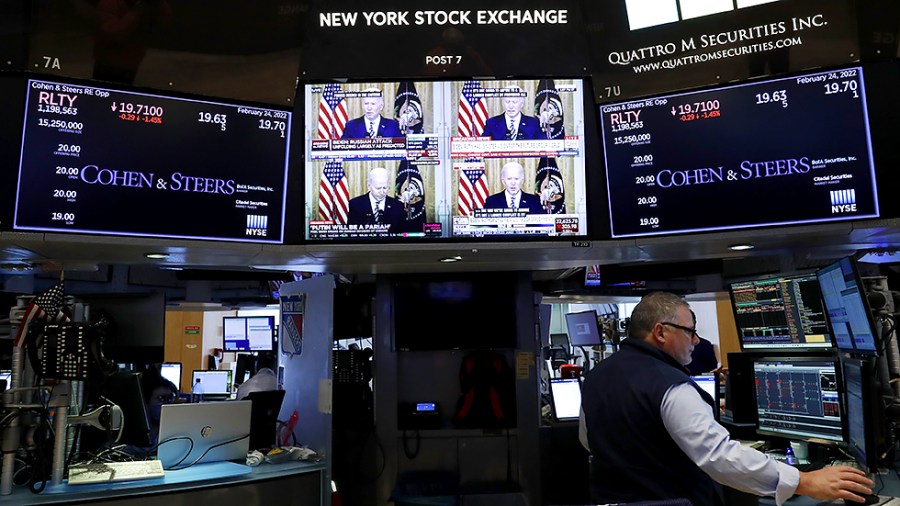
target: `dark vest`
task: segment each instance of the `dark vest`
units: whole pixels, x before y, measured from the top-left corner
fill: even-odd
[[[713,481],[680,450],[666,430],[661,417],[660,408],[663,397],[671,386],[691,381],[685,368],[663,351],[641,340],[632,338],[622,342],[620,351],[603,361],[588,374],[583,385],[582,402],[592,457],[591,472],[591,501],[596,504],[684,498],[691,501],[694,506],[712,506],[718,503]],[[715,401],[697,386],[697,391],[711,407]]]

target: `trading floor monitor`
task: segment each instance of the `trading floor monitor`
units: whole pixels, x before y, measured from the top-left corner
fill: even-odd
[[[757,413],[757,434],[772,436],[795,440],[824,440],[834,442],[845,441],[843,417],[840,399],[840,379],[836,362],[831,358],[794,356],[782,357],[760,358],[754,361],[753,366]]]

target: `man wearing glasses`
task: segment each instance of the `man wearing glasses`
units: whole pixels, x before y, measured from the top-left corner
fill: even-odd
[[[632,313],[628,332],[630,338],[623,341],[619,352],[603,361],[586,375],[583,387],[580,439],[591,454],[590,485],[592,503],[598,504],[686,498],[695,506],[722,505],[713,481],[753,494],[774,496],[779,506],[795,493],[821,500],[842,498],[861,503],[873,484],[861,471],[845,466],[834,466],[807,473],[769,458],[764,454],[730,440],[727,430],[715,421],[713,399],[692,382],[684,366],[690,362],[693,348],[699,341],[689,305],[673,293],[657,292],[646,295]]]

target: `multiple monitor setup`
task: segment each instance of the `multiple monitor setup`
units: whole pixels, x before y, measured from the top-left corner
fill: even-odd
[[[309,241],[435,238],[585,236],[587,232],[583,79],[523,79],[499,81],[380,82],[306,85],[306,237]],[[375,201],[386,202],[376,213]]]
[[[540,79],[334,82],[302,85],[305,128],[292,128],[293,111],[267,106],[153,92],[126,86],[59,78],[21,79],[24,101],[11,230],[269,243],[390,242],[510,239],[585,238],[600,233],[609,239],[880,217],[864,69],[856,66],[600,105],[592,115],[588,80],[566,77]],[[127,200],[137,209],[155,208],[153,215],[110,213],[109,203]],[[764,194],[779,206],[729,206],[751,194]],[[291,159],[303,160],[302,177],[288,170]],[[591,163],[592,145],[602,146],[602,164]],[[179,145],[188,137],[197,149],[159,149]],[[39,183],[50,176],[57,182],[52,192]],[[291,157],[292,146],[302,146],[304,157]],[[738,144],[726,142],[734,137],[748,140]],[[733,208],[729,213],[711,212],[724,207]],[[707,147],[728,144],[727,151]],[[286,210],[303,208],[298,217]],[[167,206],[155,205],[164,195]]]
[[[855,261],[851,258],[845,258],[819,269],[816,273],[740,281],[731,284],[732,305],[745,360],[735,361],[730,375],[751,378],[740,382],[743,387],[733,387],[729,394],[732,405],[753,400],[756,432],[764,436],[806,441],[830,445],[844,445],[861,466],[874,471],[885,442],[884,403],[877,365],[881,347]]]

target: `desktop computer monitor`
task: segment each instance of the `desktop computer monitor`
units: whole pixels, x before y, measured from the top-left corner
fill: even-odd
[[[821,289],[823,300],[837,348],[840,350],[862,355],[878,355],[880,347],[872,316],[855,262],[850,258],[844,258],[817,271],[817,276]]]
[[[720,400],[719,377],[717,373],[707,373],[703,374],[690,376],[692,380],[713,399],[714,415],[717,420],[719,419],[720,409],[719,410]]]
[[[11,371],[5,370],[7,371],[0,371],[0,392],[5,391],[9,387],[11,380]]]
[[[586,311],[566,314],[566,322],[571,345],[574,346],[600,346],[602,343],[602,338],[599,327],[597,315],[595,310]]]
[[[576,378],[554,378],[550,380],[550,389],[552,404],[554,418],[558,421],[567,421],[578,420],[581,406],[581,388],[580,379]]]
[[[194,370],[192,376],[192,388],[191,392],[195,393],[194,385],[200,380],[201,389],[199,393],[201,393],[205,396],[212,396],[217,397],[230,396],[232,387],[232,372],[229,370]]]
[[[275,324],[273,316],[225,316],[223,320],[223,349],[227,352],[245,352],[272,351],[274,347]]]
[[[832,358],[795,356],[791,357],[761,357],[753,362],[753,372],[757,413],[757,434],[796,440],[823,440],[833,442],[845,441],[843,414],[840,399],[838,367]]]
[[[870,472],[877,472],[879,451],[884,448],[885,436],[883,423],[884,412],[875,377],[875,366],[873,358],[855,358],[845,357],[842,362],[844,384],[847,428],[847,445],[849,452],[857,461],[860,466]]]
[[[774,276],[730,283],[730,295],[741,347],[745,351],[777,350],[804,351],[821,351],[833,348],[828,329],[819,286],[815,274],[789,276]]]
[[[151,442],[150,435],[150,425],[146,408],[146,401],[142,385],[142,373],[136,372],[120,371],[108,377],[102,387],[103,396],[121,409],[123,416],[123,428],[120,443],[133,445],[139,447],[149,447]]]
[[[167,362],[160,365],[160,373],[162,377],[172,382],[176,386],[176,390],[180,392],[181,390],[181,386],[182,364],[179,362]]]

